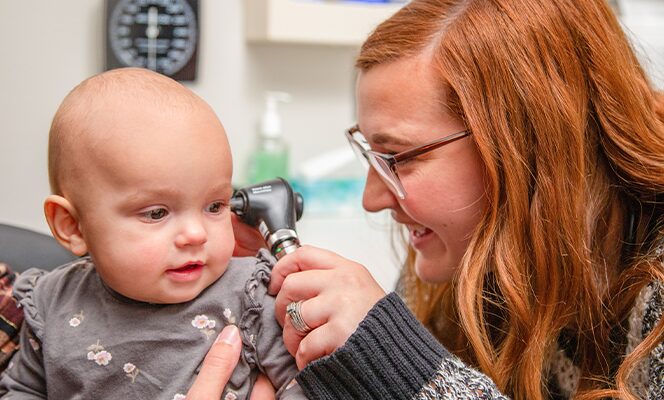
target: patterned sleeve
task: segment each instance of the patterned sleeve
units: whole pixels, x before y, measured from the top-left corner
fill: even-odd
[[[12,296],[13,289],[16,273],[12,272],[8,265],[0,263],[0,372],[4,371],[8,364],[10,359],[18,347],[20,327],[23,321],[23,312],[18,305],[17,301]]]
[[[17,351],[11,360],[0,380],[0,393],[3,399],[46,399],[46,385],[40,339],[34,333],[30,323],[39,318],[37,314],[33,312],[30,318],[24,321],[20,330],[20,343]],[[23,310],[29,308],[34,311],[36,307],[32,304],[32,293],[38,278],[44,272],[32,269],[21,274],[14,287],[14,295],[22,300],[21,305]]]
[[[37,338],[33,335],[27,324],[24,324],[21,330],[20,338],[21,344],[18,351],[12,359],[8,367],[0,379],[0,394],[2,394],[2,399],[47,399],[46,386],[42,355],[40,349],[40,343]]]
[[[466,365],[450,353],[421,325],[396,293],[391,293],[376,304],[346,343],[332,354],[311,363],[296,377],[308,397],[318,399],[337,399],[342,398],[365,399],[506,399],[489,378]]]

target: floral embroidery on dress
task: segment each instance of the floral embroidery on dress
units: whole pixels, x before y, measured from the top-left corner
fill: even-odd
[[[98,365],[103,366],[107,366],[112,358],[111,353],[105,350],[103,346],[101,345],[99,340],[97,340],[97,343],[89,346],[87,349],[88,350],[87,357],[88,360],[95,361]]]
[[[130,378],[133,384],[135,381],[137,376],[139,375],[140,371],[134,364],[130,363],[125,363],[123,367],[123,369],[126,374],[126,376]]]
[[[78,327],[84,319],[83,311],[82,311],[77,314],[74,315],[69,321],[69,325],[72,327]]]
[[[172,400],[185,400],[186,398],[186,396],[182,394],[178,393],[176,394],[175,394]]]
[[[232,314],[232,312],[229,308],[225,308],[227,309],[224,309],[223,314],[229,324],[234,324],[236,323],[236,319],[235,318]]]
[[[216,320],[210,319],[205,315],[196,315],[191,322],[192,326],[200,330],[206,337],[206,339],[210,339],[210,338],[215,332]]]
[[[157,379],[149,374],[145,370],[139,369],[134,363],[128,362],[123,365],[123,370],[126,376],[131,379],[131,384],[135,383],[139,376],[140,375],[142,381],[144,382],[146,381],[161,389],[163,384]],[[182,399],[184,399],[184,395],[181,395]]]
[[[236,393],[232,392],[233,391],[228,391],[226,395],[224,396],[224,400],[236,400],[238,398]]]

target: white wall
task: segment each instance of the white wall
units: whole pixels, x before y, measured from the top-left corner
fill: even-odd
[[[104,0],[0,0],[0,223],[10,223],[44,232],[48,231],[41,212],[42,199],[48,194],[46,166],[47,135],[51,117],[65,94],[82,79],[103,70],[104,47],[103,26]],[[198,78],[190,87],[210,103],[226,126],[234,152],[236,175],[240,178],[254,138],[256,123],[262,109],[263,91],[268,90],[284,90],[293,94],[293,102],[282,106],[286,135],[292,146],[292,161],[295,165],[310,156],[345,144],[342,133],[353,121],[353,58],[357,49],[349,47],[321,47],[306,45],[247,45],[243,37],[243,0],[201,0],[201,41]],[[383,285],[389,287],[396,273],[395,262],[389,251],[385,216],[359,216],[338,218],[326,217],[305,219],[300,225],[302,238],[306,242],[328,247],[371,267]],[[664,0],[622,0],[623,22],[640,43],[650,72],[659,86],[664,88]]]
[[[2,52],[0,67],[0,186],[5,194],[0,201],[0,221],[47,231],[41,212],[41,202],[48,192],[46,169],[46,146],[50,120],[63,96],[81,80],[103,70],[104,57],[103,18],[104,0],[0,0],[0,48]],[[201,0],[201,40],[198,79],[189,86],[210,103],[226,126],[234,152],[236,176],[241,179],[247,155],[253,143],[256,123],[262,108],[264,90],[284,90],[292,93],[294,101],[281,107],[287,137],[292,143],[292,160],[294,164],[307,157],[335,146],[344,146],[343,130],[353,122],[353,59],[356,49],[349,47],[323,47],[288,45],[246,45],[243,33],[242,0]]]
[[[633,46],[640,58],[643,66],[652,78],[654,84],[664,91],[664,0],[618,0],[618,7],[622,24],[627,34],[632,40]]]
[[[51,119],[59,103],[69,90],[86,77],[104,70],[104,0],[0,0],[0,172],[0,223],[8,223],[48,233],[42,212],[42,201],[49,192],[46,162],[47,137]],[[357,47],[321,47],[306,45],[245,44],[243,0],[201,0],[201,40],[197,81],[187,85],[209,102],[226,127],[233,150],[237,183],[242,181],[247,157],[254,143],[257,122],[263,107],[263,93],[267,90],[283,90],[293,94],[293,102],[280,106],[287,139],[291,144],[291,160],[294,165],[311,156],[346,144],[342,131],[354,122],[353,88],[354,84],[353,60]],[[303,242],[329,248],[374,268],[377,279],[387,288],[391,287],[396,275],[396,263],[389,250],[388,229],[383,217],[359,214],[341,218],[309,216],[298,225]]]

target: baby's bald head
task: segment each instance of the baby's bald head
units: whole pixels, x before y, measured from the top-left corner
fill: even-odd
[[[145,69],[131,68],[124,68],[105,72],[87,79],[74,88],[65,98],[54,116],[50,130],[48,155],[49,179],[52,193],[68,197],[75,197],[75,189],[85,185],[86,179],[90,180],[91,170],[100,166],[105,167],[103,158],[109,158],[110,150],[144,146],[151,136],[159,133],[142,130],[142,120],[168,118],[184,113],[209,113],[214,121],[220,125],[214,113],[207,104],[193,92],[177,82],[160,74]],[[137,118],[137,122],[130,130],[125,127],[126,118]],[[141,144],[136,143],[137,135],[144,137]],[[222,128],[223,141],[227,146],[227,141]],[[152,140],[162,140],[156,136]]]

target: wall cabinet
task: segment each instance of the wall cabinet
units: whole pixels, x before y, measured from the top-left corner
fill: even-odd
[[[247,38],[250,42],[291,43],[326,45],[359,46],[373,29],[380,23],[402,7],[404,3],[373,3],[329,1],[295,0],[245,0],[245,25]]]

